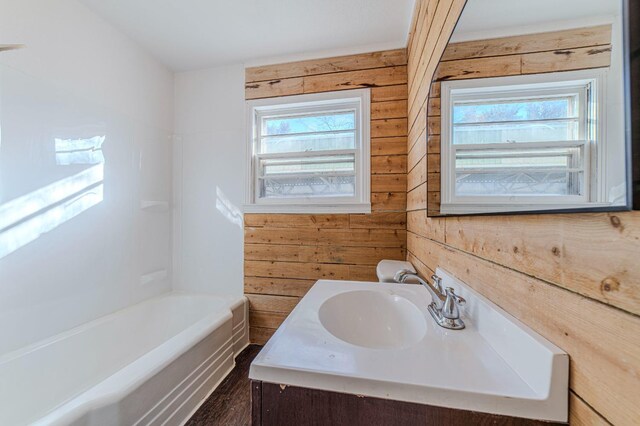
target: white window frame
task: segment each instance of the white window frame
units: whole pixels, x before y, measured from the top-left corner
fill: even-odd
[[[606,68],[586,70],[518,76],[450,81],[441,82],[441,214],[462,214],[519,211],[566,209],[607,206],[607,177],[603,166],[606,162],[605,136],[606,132],[605,93],[607,74]],[[581,94],[586,100],[583,113],[587,122],[582,125],[580,140],[556,142],[556,146],[578,146],[583,147],[584,184],[585,188],[584,194],[567,196],[456,196],[455,191],[456,170],[455,161],[455,150],[463,148],[467,145],[453,145],[452,140],[453,127],[452,112],[454,102],[476,100],[494,100],[502,97],[527,96],[535,97],[560,93],[565,89],[585,88]],[[482,148],[515,148],[515,145],[497,144],[482,144]],[[542,147],[552,146],[554,142],[538,143]]]
[[[371,213],[370,185],[370,89],[358,89],[252,100],[246,102],[247,132],[246,189],[244,211],[248,213]],[[325,155],[354,154],[355,162],[355,193],[353,197],[308,197],[264,199],[259,197],[259,187],[257,183],[259,158],[284,157],[288,154],[259,154],[259,134],[262,118],[271,115],[289,115],[294,114],[336,111],[344,108],[355,109],[355,150],[320,151],[291,154],[299,157]]]

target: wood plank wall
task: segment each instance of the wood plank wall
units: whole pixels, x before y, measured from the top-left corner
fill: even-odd
[[[427,105],[427,139],[433,142],[427,146],[426,165],[427,182],[426,189],[427,212],[429,216],[438,216],[440,211],[440,133],[441,129],[440,98],[440,85],[442,81],[535,74],[608,67],[611,59],[611,25],[600,26],[493,39],[448,44],[434,75]]]
[[[432,87],[432,80],[448,40],[466,0],[418,0],[408,48],[409,125],[407,247],[407,258],[427,277],[438,267],[446,269],[569,353],[571,358],[570,393],[570,423],[577,425],[606,424],[627,425],[640,424],[640,266],[637,257],[640,252],[640,212],[597,214],[566,214],[427,218],[426,210],[429,181],[426,152],[440,145],[436,136],[427,138],[427,119],[429,107],[429,91],[437,94],[437,84]],[[528,62],[548,70],[548,63],[552,62],[563,68],[567,62],[554,52],[558,46]],[[479,49],[469,44],[447,51],[445,58],[472,57]],[[504,59],[496,55],[489,60],[492,68]],[[470,62],[464,62],[450,72],[465,71]]]
[[[251,68],[246,69],[246,99],[250,99],[371,87],[371,182],[372,214],[333,214],[309,215],[246,214],[244,218],[245,244],[245,293],[250,302],[250,333],[252,342],[262,344],[268,339],[314,282],[319,279],[364,280],[376,280],[375,266],[381,258],[404,260],[406,253],[407,88],[406,49],[372,53]]]

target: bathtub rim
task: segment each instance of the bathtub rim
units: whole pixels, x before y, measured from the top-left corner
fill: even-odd
[[[55,343],[81,333],[86,330],[107,322],[114,317],[133,310],[144,304],[155,302],[177,296],[199,297],[201,296],[228,301],[229,305],[227,307],[231,312],[247,299],[246,297],[222,296],[201,292],[191,292],[179,290],[172,290],[127,306],[84,323],[78,325],[54,335],[40,340],[0,355],[0,368],[4,364]]]
[[[181,291],[171,291],[123,308],[63,332],[8,353],[0,357],[0,366],[15,359],[90,329],[143,305],[174,297],[205,297],[221,300],[227,302],[218,310],[207,314],[123,367],[84,390],[62,401],[34,419],[25,419],[28,425],[61,425],[71,423],[91,411],[119,401],[142,385],[147,380],[157,374],[228,321],[233,321],[233,311],[248,303],[246,297],[220,296],[212,294]],[[234,331],[224,345],[229,347],[234,358],[237,354],[233,352]],[[212,393],[219,384],[219,381],[208,394]],[[224,379],[230,370],[224,373]]]

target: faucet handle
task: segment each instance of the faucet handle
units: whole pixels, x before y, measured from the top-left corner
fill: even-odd
[[[409,275],[413,275],[411,271],[407,269],[399,269],[394,275],[394,281],[400,283],[404,283],[406,279]]]
[[[438,291],[444,296],[446,295],[444,288],[443,290],[442,282],[442,278],[435,274],[434,273],[431,277],[432,280],[435,288]]]
[[[465,299],[455,294],[454,289],[448,286],[445,291],[446,293],[446,299],[443,305],[442,310],[442,317],[452,320],[459,320],[459,313],[458,306],[463,306],[467,303]]]
[[[447,297],[447,299],[451,298],[458,306],[463,306],[466,304],[466,300],[462,297],[456,294],[455,293],[453,288],[451,287],[447,287],[445,291],[445,293]]]

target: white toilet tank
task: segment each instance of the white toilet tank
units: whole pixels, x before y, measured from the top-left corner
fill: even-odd
[[[378,263],[376,270],[377,275],[379,282],[395,282],[393,278],[398,271],[404,269],[410,270],[413,274],[417,272],[411,263],[406,261],[388,260],[383,260]]]

